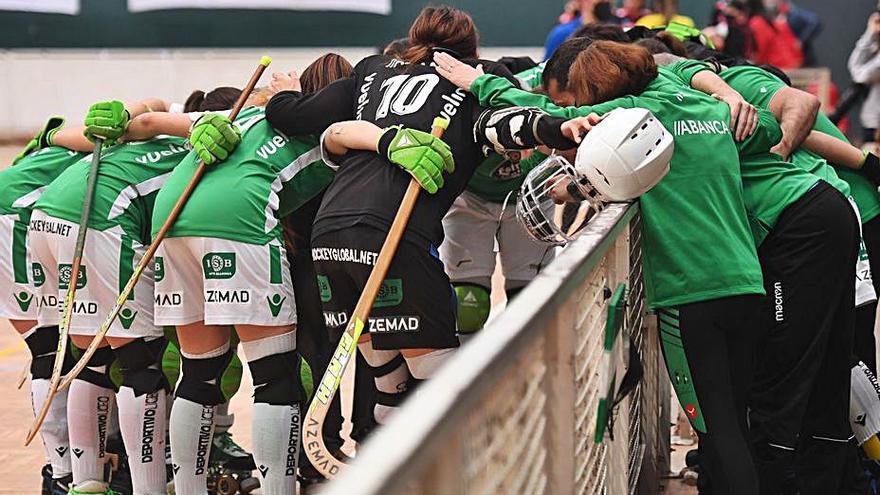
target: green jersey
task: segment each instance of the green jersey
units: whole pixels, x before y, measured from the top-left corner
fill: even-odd
[[[81,159],[84,154],[56,146],[52,146],[37,151],[28,155],[14,166],[0,172],[0,182],[3,186],[0,190],[0,215],[18,214],[22,223],[27,224],[30,216],[30,209],[38,200],[48,185],[70,166]]]
[[[147,141],[131,142],[112,146],[102,151],[89,221],[89,228],[104,230],[120,226],[128,236],[145,244],[149,243],[150,221],[156,194],[177,164],[189,153],[190,149],[185,139],[176,137],[162,136]],[[51,183],[34,207],[52,216],[78,224],[86,191],[92,155],[87,155],[66,170]]]
[[[515,195],[519,190],[527,174],[536,166],[542,162],[546,155],[539,153],[530,154],[520,151],[514,151],[503,154],[492,153],[477,167],[466,187],[468,191],[487,201],[498,203],[504,203],[513,191]],[[545,63],[541,64],[515,75],[520,82],[524,90],[532,90],[542,84],[542,75]]]
[[[847,182],[851,189],[851,196],[858,206],[862,223],[866,223],[880,214],[880,194],[875,186],[860,172],[843,166],[834,166],[840,178]],[[839,128],[833,124],[829,118],[820,112],[812,129],[830,135],[844,142],[849,142]]]
[[[288,137],[273,129],[266,120],[263,108],[250,107],[241,112],[235,122],[242,132],[241,143],[227,160],[208,168],[169,232],[168,237],[213,237],[260,245],[280,237],[281,229],[279,219],[300,207],[326,187],[333,179],[333,171],[321,161],[321,150],[317,137]],[[200,160],[192,153],[182,161],[159,193],[153,215],[154,236],[191,179]]]
[[[790,158],[793,163],[829,183],[846,196],[852,196],[858,206],[863,224],[880,214],[880,195],[875,187],[859,172],[846,167],[829,164],[819,156],[800,147]],[[787,86],[782,80],[760,68],[748,66],[739,66],[723,70],[720,75],[725,82],[742,95],[744,99],[761,108],[769,108],[770,101],[780,89]],[[813,129],[833,136],[848,143],[846,137],[821,111],[817,116]],[[710,70],[709,66],[701,62],[687,61],[678,64],[679,73],[688,83],[695,74],[703,70]]]
[[[647,109],[675,136],[675,150],[667,176],[640,198],[643,218],[643,261],[647,298],[652,309],[745,294],[764,294],[762,275],[744,204],[738,151],[729,131],[729,111],[726,105],[704,94],[691,90],[661,68],[660,74],[641,95],[624,97],[593,106],[560,108],[546,97],[519,90],[502,78],[486,75],[480,76],[470,88],[484,107],[515,106],[540,107],[554,116],[570,117],[585,116],[591,113],[604,114],[614,109],[639,107]]]

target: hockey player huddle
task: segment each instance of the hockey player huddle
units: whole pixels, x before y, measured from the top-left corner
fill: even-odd
[[[450,7],[427,7],[414,22],[407,38],[353,65],[335,53],[322,56],[299,75],[274,73],[271,84],[248,93],[228,87],[193,94],[182,108],[159,99],[92,104],[83,126],[53,117],[0,177],[1,315],[10,320],[31,351],[30,381],[35,413],[44,407],[59,343],[71,339],[60,371],[65,376],[93,340],[100,342],[78,375],[55,395],[40,433],[47,455],[43,493],[156,495],[173,487],[177,495],[248,492],[259,484],[264,495],[295,494],[334,474],[302,438],[303,417],[360,298],[411,178],[423,188],[358,341],[351,437],[360,443],[385,422],[419,383],[430,378],[488,319],[497,245],[508,299],[514,298],[578,229],[558,211],[600,210],[604,203],[640,199],[646,297],[659,322],[664,357],[677,395],[700,438],[701,491],[734,494],[840,494],[867,481],[862,459],[880,459],[880,401],[871,380],[876,372],[873,331],[876,298],[867,262],[880,263],[880,160],[855,148],[818,110],[816,98],[790,87],[784,73],[717,54],[680,26],[671,31],[586,25],[540,66],[523,59],[479,60],[477,30],[468,14]],[[252,452],[247,455],[231,440],[226,405],[241,377],[240,347],[254,381]],[[343,460],[339,398],[332,401],[320,431],[328,453]],[[142,276],[104,335],[98,332],[130,278]],[[147,270],[136,274],[137,264],[160,233],[164,238]],[[203,164],[207,168],[178,213],[176,205]],[[81,268],[75,266],[78,233],[86,226]],[[435,116],[448,120],[442,137],[430,132]],[[106,468],[112,452],[120,455],[128,470]],[[66,321],[61,321],[71,283],[77,290]],[[230,112],[241,97],[247,99],[237,116]]]

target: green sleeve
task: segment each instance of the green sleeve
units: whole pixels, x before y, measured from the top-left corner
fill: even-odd
[[[630,108],[634,106],[629,96],[592,106],[570,107],[559,107],[547,96],[533,93],[516,88],[511,82],[501,77],[487,74],[478,77],[471,86],[470,90],[478,99],[481,105],[489,108],[514,106],[538,108],[555,117],[573,118],[586,116],[592,113],[603,114],[617,108]]]
[[[527,174],[546,159],[549,156],[537,150],[528,157],[524,159],[520,162],[520,167],[522,174]]]
[[[704,62],[696,60],[689,60],[685,59],[673,63],[660,69],[666,71],[675,78],[685,85],[692,88],[691,81],[695,75],[703,71],[712,70],[712,67],[708,64]]]
[[[782,137],[782,130],[772,113],[763,109],[758,109],[759,124],[753,133],[742,142],[737,144],[741,156],[766,153],[780,141]]]

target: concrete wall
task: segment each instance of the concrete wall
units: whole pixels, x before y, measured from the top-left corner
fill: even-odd
[[[0,50],[0,139],[30,134],[44,122],[47,116],[55,114],[66,116],[71,122],[81,122],[89,105],[94,102],[110,99],[130,100],[153,96],[181,102],[195,89],[208,90],[218,86],[244,86],[262,54],[269,54],[274,60],[269,72],[295,69],[300,71],[320,55],[332,50],[346,56],[353,64],[374,51],[368,48],[305,49],[191,49],[143,50],[125,49],[103,50]],[[483,56],[492,60],[505,55],[528,55],[537,60],[542,54],[542,48],[493,48],[483,50]],[[261,81],[265,84],[270,80],[268,72]]]

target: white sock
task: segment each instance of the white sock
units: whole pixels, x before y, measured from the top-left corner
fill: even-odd
[[[299,406],[273,405],[255,402],[253,412],[252,435],[253,454],[261,482],[261,492],[265,495],[289,495],[295,493],[296,473],[301,435],[301,418]]]
[[[72,382],[69,388],[67,412],[70,440],[70,454],[74,486],[89,480],[104,481],[105,451],[110,422],[113,411],[114,394],[113,390],[95,385],[86,381],[77,379]]]
[[[217,406],[216,408],[214,420],[215,420],[215,436],[226,432],[230,429],[234,422],[234,414],[229,414],[229,402],[228,401]]]
[[[165,446],[165,422],[166,395],[164,390],[135,397],[133,388],[122,386],[117,394],[119,417],[119,425],[126,448],[131,474],[133,492],[138,495],[164,495],[166,491]]]
[[[173,402],[170,420],[170,437],[175,493],[182,495],[207,495],[207,483],[206,479],[214,426],[214,406],[206,406],[178,397]]]
[[[61,478],[71,473],[71,463],[67,417],[68,388],[57,393],[43,423],[40,433],[48,461],[52,468],[54,478]],[[49,387],[50,379],[35,379],[31,378],[31,387],[32,403],[35,414],[42,409]]]

